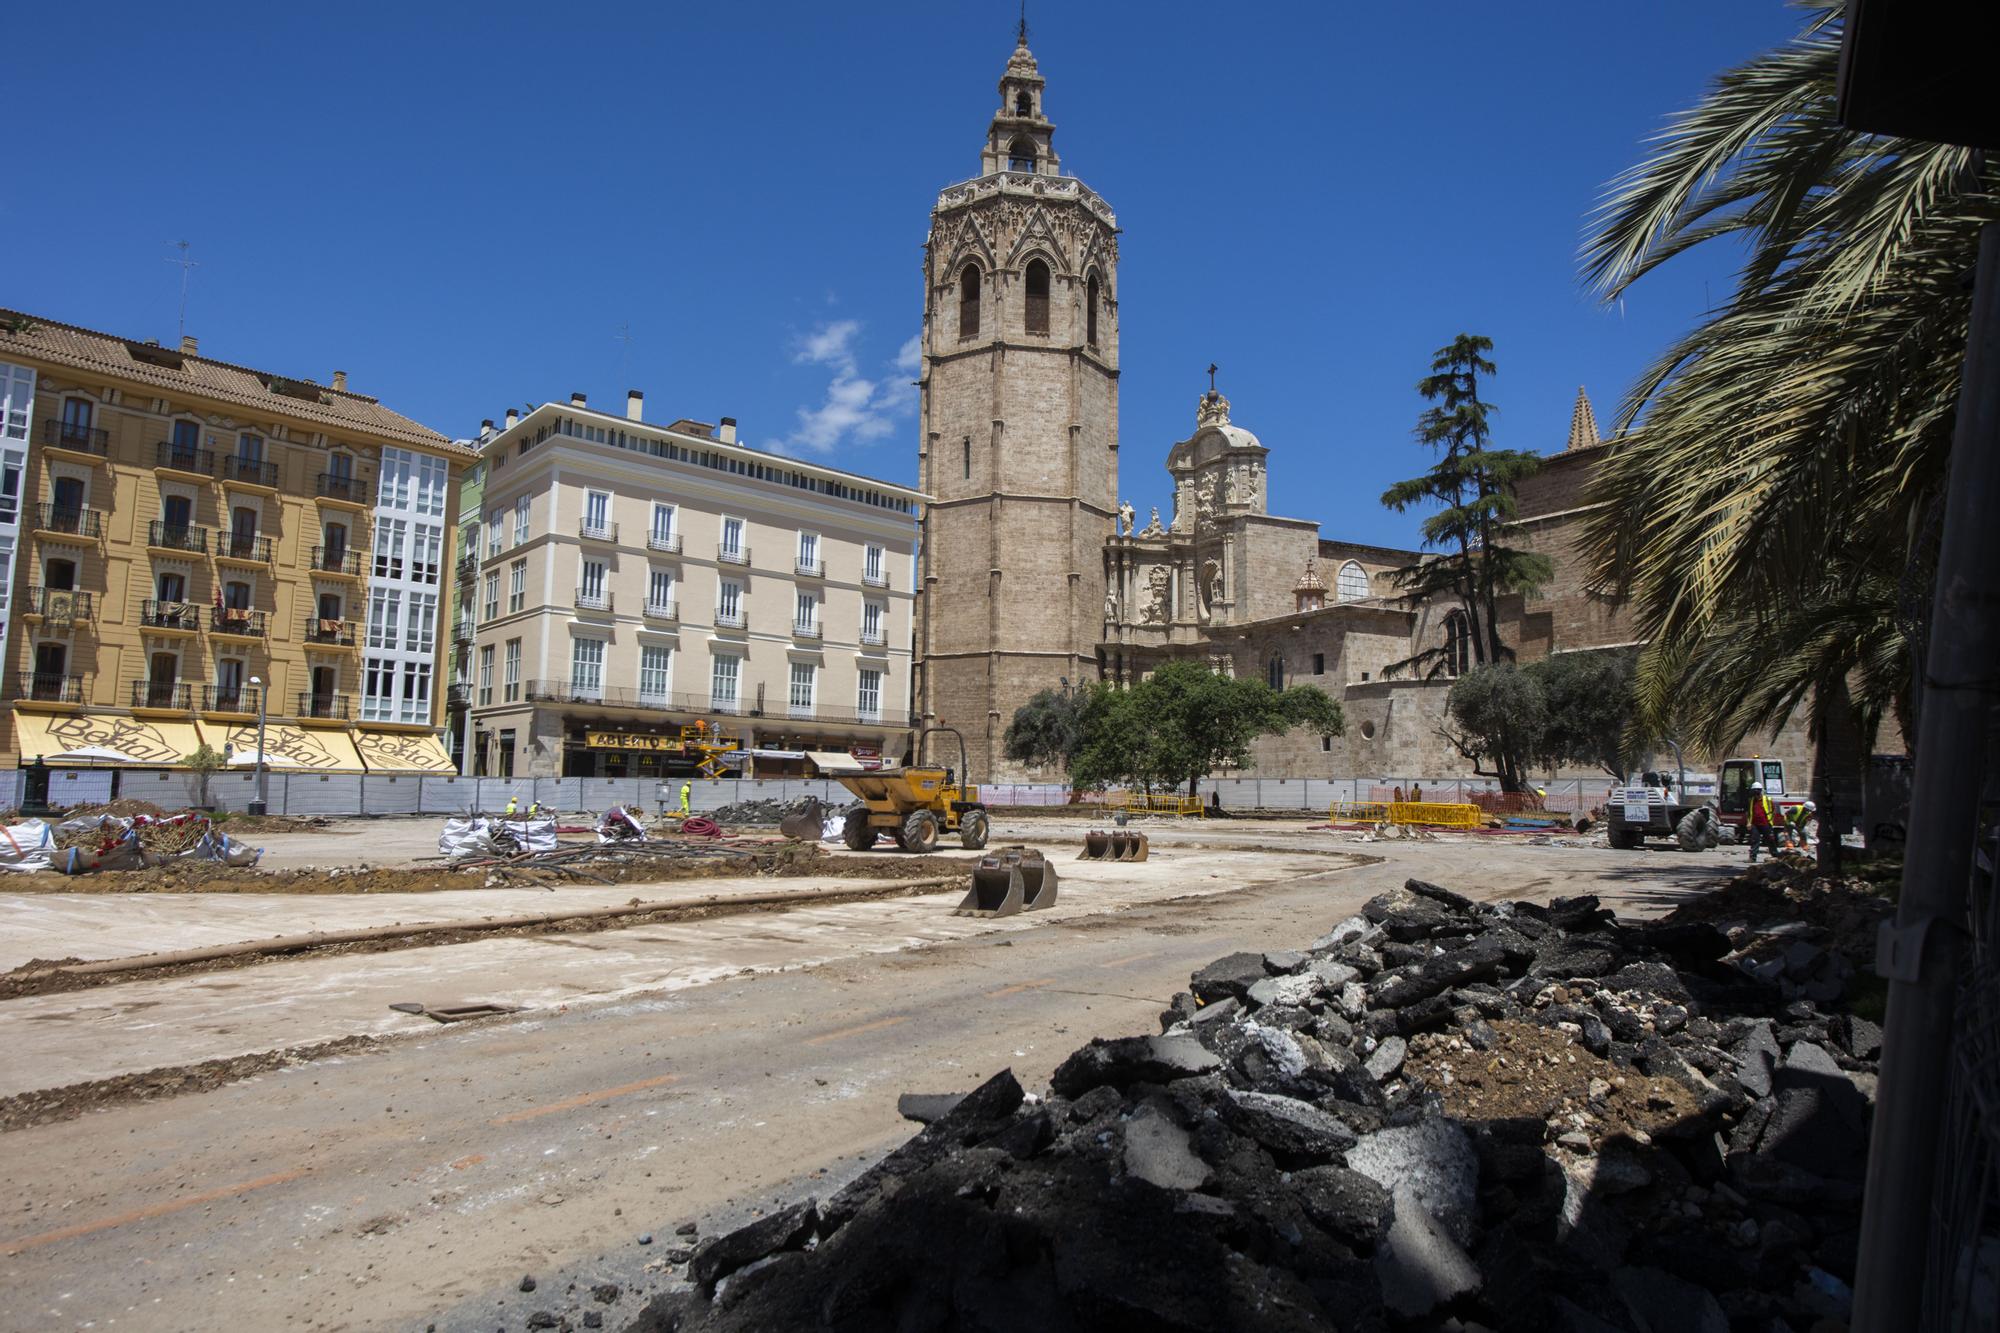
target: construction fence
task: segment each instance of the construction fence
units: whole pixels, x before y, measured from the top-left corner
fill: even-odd
[[[447,815],[503,811],[511,797],[523,808],[532,803],[563,813],[601,811],[613,805],[641,804],[650,809],[678,803],[679,779],[525,778],[297,773],[273,770],[267,774],[269,813],[293,815]],[[1471,803],[1479,793],[1498,793],[1494,784],[1447,779],[1238,779],[1203,780],[1198,799],[1179,793],[1074,793],[1064,784],[979,784],[983,801],[998,808],[1077,805],[1092,810],[1118,809],[1167,817],[1199,814],[1218,794],[1223,810],[1294,809],[1323,813],[1339,802],[1389,803],[1398,787],[1407,797],[1420,787],[1424,801],[1445,804]],[[167,810],[206,804],[224,811],[243,812],[256,797],[256,774],[239,771],[212,774],[204,801],[199,778],[184,772],[107,768],[51,770],[49,801],[56,808],[101,804],[119,798],[149,801]],[[750,800],[790,801],[810,795],[835,804],[850,799],[837,782],[821,779],[726,779],[691,781],[690,805],[697,813]],[[1547,810],[1576,812],[1603,802],[1602,781],[1573,779],[1548,784]],[[22,804],[26,774],[15,772],[10,805]]]

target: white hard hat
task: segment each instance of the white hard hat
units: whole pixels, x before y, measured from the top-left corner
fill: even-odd
[[[1761,783],[1753,783],[1750,788],[1751,791],[1756,792],[1763,792],[1763,787]]]
[[[1816,810],[1816,804],[1810,800],[1803,802],[1803,809],[1808,812],[1812,812]]]

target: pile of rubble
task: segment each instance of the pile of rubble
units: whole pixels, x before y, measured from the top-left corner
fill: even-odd
[[[683,1282],[652,1300],[630,1329],[1287,1329],[1729,1333],[1805,1333],[1847,1316],[1879,1030],[1840,1008],[1826,974],[1770,975],[1757,923],[1618,922],[1592,898],[1486,905],[1413,879],[1299,952],[1230,955],[1199,971],[1162,1019],[1162,1035],[1092,1041],[1057,1068],[1047,1097],[1030,1096],[1004,1071],[967,1096],[905,1109],[927,1127],[832,1198],[798,1203],[692,1249]]]
[[[775,826],[789,815],[805,807],[812,797],[789,801],[770,799],[756,799],[737,802],[704,813],[717,824],[725,826]]]

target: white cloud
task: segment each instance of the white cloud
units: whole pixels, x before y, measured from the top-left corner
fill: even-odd
[[[921,363],[920,339],[914,335],[901,346],[883,378],[862,375],[856,345],[863,326],[858,320],[844,319],[820,324],[798,342],[794,361],[831,367],[833,374],[820,405],[797,409],[798,426],[780,447],[796,451],[826,454],[844,443],[870,444],[891,436],[916,407],[915,386],[908,381]]]

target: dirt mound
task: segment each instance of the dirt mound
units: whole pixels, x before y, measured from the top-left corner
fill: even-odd
[[[183,811],[168,811],[148,801],[123,798],[108,803],[70,807],[60,818],[67,819],[106,815],[121,818],[130,818],[142,815],[155,818],[164,818]]]

